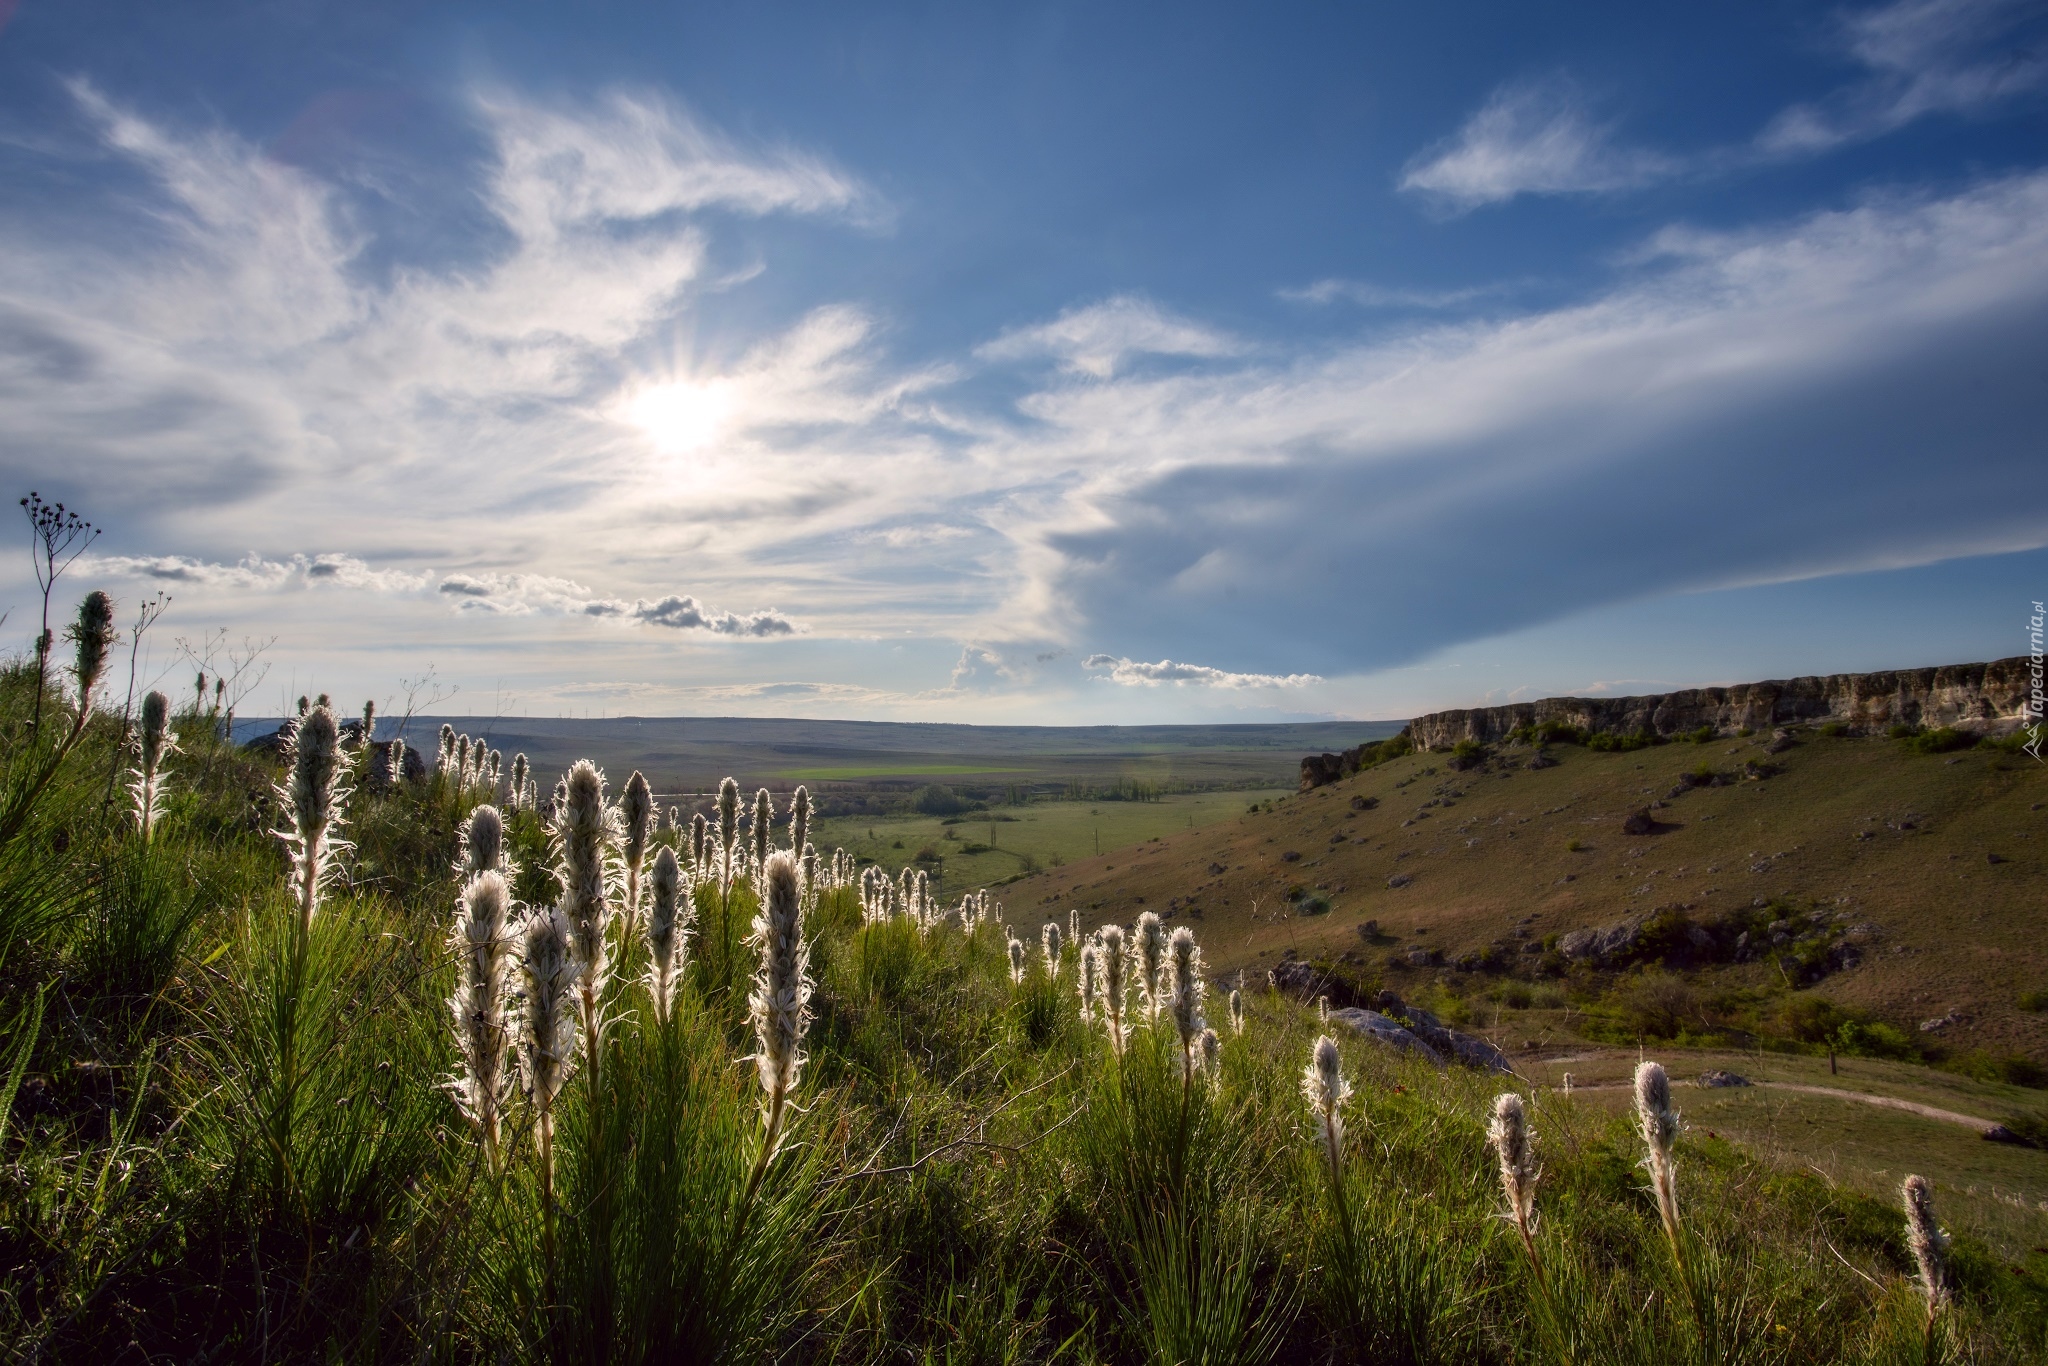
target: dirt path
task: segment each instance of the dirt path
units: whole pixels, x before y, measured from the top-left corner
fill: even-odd
[[[1813,1085],[1764,1081],[1756,1085],[1817,1095],[1861,1101],[1868,1104],[1910,1112],[1934,1120],[1964,1125],[1983,1132],[1995,1127],[1997,1122],[1898,1098]]]
[[[1751,1082],[1754,1087],[1778,1089],[1861,1102],[1876,1106],[1906,1111],[1933,1120],[1963,1125],[1982,1133],[1996,1126],[1998,1122],[1899,1098],[1806,1084],[1765,1081]],[[1633,1089],[1630,1082],[1574,1084],[1571,1092]]]

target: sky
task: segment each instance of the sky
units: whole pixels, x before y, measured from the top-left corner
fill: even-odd
[[[104,586],[129,620],[156,593],[171,601],[141,645],[143,678],[185,688],[196,661],[237,675],[246,715],[303,692],[504,715],[765,715],[1052,724],[1399,718],[1439,708],[2020,655],[2048,565],[2048,3],[1972,0],[1848,4],[750,5],[0,0],[0,489],[66,501],[105,530],[57,586],[55,612]],[[42,610],[22,525],[19,555],[0,556],[0,638],[26,649]]]

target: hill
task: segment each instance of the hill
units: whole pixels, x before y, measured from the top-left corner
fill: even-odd
[[[2048,767],[1996,748],[1934,755],[1903,741],[1805,731],[1789,746],[1759,737],[1602,752],[1576,745],[1501,744],[1475,760],[1414,753],[1305,793],[1258,805],[1231,822],[1072,862],[1004,889],[1017,914],[1079,906],[1089,926],[1148,910],[1196,922],[1217,970],[1265,969],[1289,955],[1345,957],[1402,990],[1436,982],[1462,994],[1510,980],[1579,982],[1588,991],[1650,967],[1675,967],[1706,988],[1693,1029],[1805,987],[1952,1054],[1981,1049],[2048,1062],[2048,1016],[2022,1007],[2022,996],[2048,987],[2048,852],[2042,848]],[[1613,953],[1588,952],[1572,931],[1616,929]]]

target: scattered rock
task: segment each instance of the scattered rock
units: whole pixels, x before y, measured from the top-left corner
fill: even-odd
[[[1528,761],[1526,767],[1533,770],[1539,770],[1557,766],[1560,762],[1545,751],[1539,749]]]
[[[1375,1011],[1353,1007],[1330,1011],[1330,1021],[1342,1023],[1368,1038],[1398,1050],[1416,1054],[1439,1066],[1444,1065],[1444,1057],[1433,1048],[1394,1020]]]
[[[1362,811],[1375,809],[1379,803],[1379,799],[1375,797],[1361,796],[1355,796],[1351,799],[1350,806],[1353,811]]]
[[[1931,1033],[1939,1032],[1951,1026],[1966,1022],[1968,1017],[1951,1008],[1945,1015],[1922,1021],[1919,1025],[1919,1031]]]
[[[1796,746],[1798,742],[1794,740],[1789,731],[1782,729],[1778,729],[1773,732],[1771,739],[1764,747],[1767,753],[1776,754],[1784,752]]]
[[[1410,885],[1413,880],[1412,876],[1407,874],[1395,874],[1387,880],[1387,888],[1396,889]]]
[[[1290,863],[1300,860],[1302,856],[1299,851],[1291,850],[1286,850],[1280,856],[1282,861]]]
[[[1643,916],[1633,918],[1602,928],[1584,928],[1567,933],[1558,941],[1558,951],[1569,960],[1603,963],[1629,954],[1641,943]]]
[[[2004,857],[1996,853],[1987,853],[1987,862],[1991,865],[1998,865],[2007,862]]]
[[[1411,967],[1428,967],[1438,962],[1440,957],[1439,952],[1429,947],[1417,946],[1407,949],[1406,960]]]
[[[1227,870],[1224,865],[1213,861],[1208,867],[1208,874],[1211,876],[1219,876],[1225,873]]]
[[[1657,823],[1653,815],[1646,807],[1629,813],[1622,823],[1622,832],[1627,835],[1638,836],[1654,833],[1657,828]]]
[[[1753,1084],[1748,1078],[1724,1069],[1712,1069],[1701,1074],[1697,1080],[1697,1085],[1703,1088],[1721,1088],[1748,1087]]]
[[[1993,1124],[1982,1132],[1981,1136],[1985,1141],[2032,1148],[2038,1145],[2002,1124]]]

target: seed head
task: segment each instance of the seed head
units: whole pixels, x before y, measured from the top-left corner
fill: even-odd
[[[1189,1067],[1201,1034],[1207,1028],[1203,1007],[1206,986],[1201,971],[1201,953],[1191,929],[1181,925],[1173,931],[1167,943],[1166,989],[1168,1003]]]
[[[455,734],[452,724],[443,722],[439,731],[439,747],[437,757],[437,771],[446,772],[453,768],[455,749]]]
[[[1099,930],[1099,952],[1103,975],[1103,998],[1105,1006],[1105,1025],[1109,1034],[1113,1051],[1120,1055],[1123,1051],[1125,1040],[1124,1012],[1127,995],[1128,952],[1122,926],[1111,924]]]
[[[717,834],[720,850],[720,872],[721,886],[728,889],[737,876],[737,853],[739,830],[739,791],[735,780],[729,776],[721,782],[718,800]]]
[[[552,836],[557,862],[557,879],[562,889],[558,907],[570,928],[572,948],[586,995],[601,994],[607,968],[608,931],[613,908],[610,897],[610,876],[619,839],[615,812],[606,805],[603,774],[589,760],[578,760],[564,779],[564,799],[556,811]]]
[[[1057,976],[1059,969],[1062,950],[1061,931],[1057,921],[1046,921],[1042,927],[1041,933],[1042,947],[1048,975]]]
[[[640,880],[656,809],[650,785],[640,771],[635,770],[628,779],[621,800],[621,813],[623,824],[623,857],[626,877],[625,908],[629,929],[638,924]]]
[[[1078,908],[1070,908],[1067,935],[1068,943],[1078,945],[1082,940]]]
[[[1949,1240],[1937,1225],[1932,1203],[1930,1183],[1921,1175],[1909,1175],[1902,1184],[1901,1196],[1906,1215],[1909,1247],[1915,1260],[1920,1288],[1927,1305],[1930,1319],[1947,1303],[1950,1293],[1947,1255]]]
[[[515,808],[524,805],[530,765],[526,755],[522,752],[515,755],[511,770],[511,791]]]
[[[338,726],[330,709],[318,706],[301,719],[293,749],[293,767],[287,786],[279,791],[288,811],[289,827],[280,833],[290,848],[293,860],[293,884],[302,932],[310,927],[324,884],[331,873],[335,853],[348,846],[333,834],[346,791],[341,776]]]
[[[1669,1079],[1665,1069],[1657,1062],[1642,1062],[1635,1075],[1634,1086],[1640,1129],[1646,1145],[1653,1153],[1662,1153],[1668,1157],[1680,1129],[1679,1117],[1672,1107]]]
[[[1214,1028],[1205,1027],[1199,1037],[1199,1052],[1201,1065],[1213,1079],[1220,1076],[1220,1040]]]
[[[1302,1090],[1321,1126],[1326,1150],[1325,1156],[1331,1167],[1333,1178],[1341,1171],[1343,1130],[1342,1109],[1352,1095],[1352,1088],[1342,1074],[1340,1054],[1336,1040],[1325,1034],[1319,1036],[1312,1047],[1311,1057],[1302,1077]]]
[[[571,947],[571,927],[559,909],[536,908],[528,914],[519,932],[519,972],[523,998],[517,1025],[521,1085],[531,1105],[546,1114],[573,1070],[577,1042],[573,999],[578,975]]]
[[[496,871],[484,871],[471,878],[460,895],[449,946],[457,958],[457,986],[448,1000],[461,1070],[446,1083],[462,1112],[477,1127],[494,1170],[497,1162],[502,1105],[510,1080],[506,1064],[511,1039],[508,1018],[513,941],[509,925],[510,899],[504,878]]]
[[[1080,956],[1078,989],[1080,997],[1080,1013],[1084,1025],[1093,1023],[1101,991],[1101,951],[1094,942],[1083,943]]]
[[[679,976],[687,964],[687,937],[696,913],[678,861],[671,848],[658,849],[649,872],[650,911],[647,934],[650,953],[648,983],[658,1021],[670,1016]]]
[[[784,1102],[796,1087],[805,1058],[800,1048],[810,1020],[808,1004],[813,989],[808,974],[808,946],[803,937],[802,916],[794,860],[784,852],[768,857],[763,868],[763,895],[753,924],[751,940],[761,956],[749,1002],[756,1039],[756,1071],[764,1090],[772,1138]]]
[[[1148,1021],[1156,1019],[1164,1005],[1165,935],[1163,925],[1155,912],[1145,911],[1138,917],[1135,928],[1139,972],[1138,983]]]
[[[471,813],[461,835],[462,852],[461,869],[470,878],[486,872],[503,872],[503,853],[504,839],[502,818],[497,808],[489,804],[480,804]]]
[[[1010,966],[1010,973],[1014,984],[1020,984],[1024,981],[1027,959],[1027,951],[1023,942],[1012,936],[1008,941],[1008,954]]]
[[[811,801],[806,788],[799,785],[792,796],[790,811],[790,851],[802,852],[807,846],[811,813]]]
[[[693,816],[690,829],[689,848],[693,872],[700,878],[706,875],[705,863],[709,823],[701,811]]]
[[[374,700],[365,702],[359,737],[359,749],[367,752],[374,740],[376,711]]]
[[[757,790],[750,829],[750,837],[753,868],[758,874],[772,848],[772,828],[774,817],[773,799],[766,788]]]
[[[1242,1035],[1245,1027],[1245,1014],[1241,989],[1234,987],[1229,994],[1229,1012],[1234,1035]]]
[[[103,674],[108,654],[117,634],[114,624],[114,603],[104,591],[94,590],[81,603],[76,621],[66,633],[76,646],[74,672],[79,690],[79,710],[81,719],[90,711],[92,696]]]
[[[1523,1098],[1516,1093],[1508,1092],[1496,1097],[1488,1137],[1498,1156],[1502,1186],[1512,1219],[1526,1231],[1533,1223],[1535,1194],[1540,1173],[1534,1150],[1534,1134],[1527,1122]]]
[[[1661,1219],[1674,1246],[1679,1246],[1680,1220],[1676,1198],[1673,1147],[1681,1126],[1679,1116],[1672,1108],[1668,1075],[1660,1064],[1647,1061],[1639,1065],[1635,1078],[1635,1096],[1640,1129],[1647,1151],[1644,1165],[1649,1172]]]
[[[161,813],[162,776],[161,767],[164,758],[175,750],[177,736],[168,730],[169,700],[161,691],[152,691],[145,696],[141,710],[141,725],[138,740],[138,764],[133,772],[131,785],[141,838],[147,842]]]

